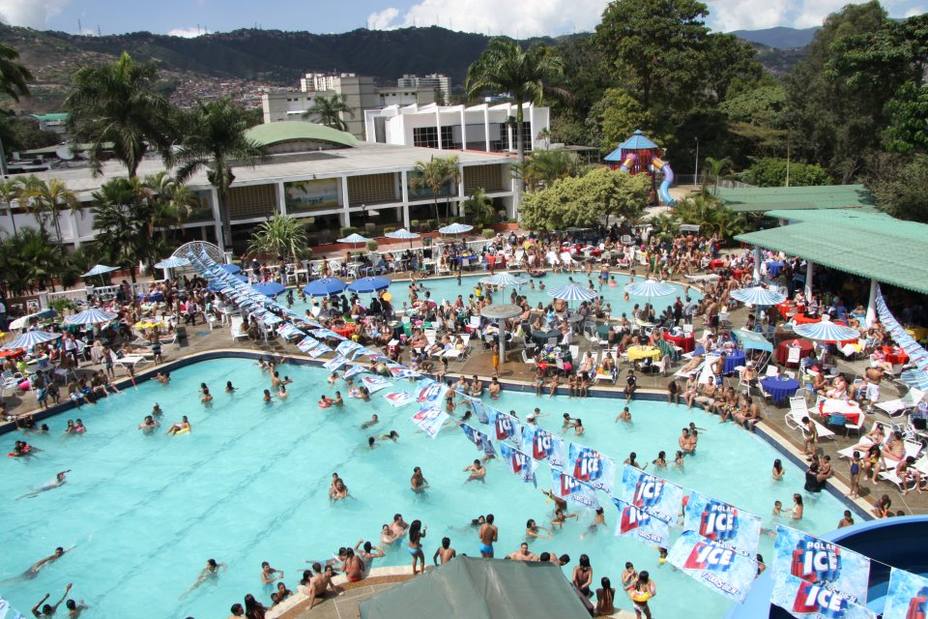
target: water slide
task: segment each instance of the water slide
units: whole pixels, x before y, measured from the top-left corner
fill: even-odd
[[[633,153],[629,153],[621,165],[619,170],[623,172],[628,173],[637,158],[637,155]]]
[[[656,157],[652,159],[652,166],[655,172],[661,172],[663,176],[663,180],[658,187],[657,192],[661,203],[667,206],[672,206],[675,202],[668,191],[673,182],[675,177],[673,171],[668,162],[665,162]]]

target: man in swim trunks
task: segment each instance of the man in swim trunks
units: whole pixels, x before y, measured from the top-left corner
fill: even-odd
[[[35,578],[41,570],[45,567],[61,558],[67,551],[62,547],[57,547],[52,555],[39,560],[27,569],[23,576],[24,578],[29,579]]]
[[[52,481],[48,482],[39,488],[17,498],[32,498],[39,495],[40,493],[60,487],[66,483],[66,474],[70,472],[70,468],[69,470],[62,471],[56,474],[56,478]]]
[[[421,493],[428,487],[428,483],[423,474],[420,467],[416,466],[414,469],[410,482],[412,490],[417,493]]]
[[[451,540],[447,537],[442,537],[441,546],[436,550],[433,556],[433,561],[435,565],[443,565],[447,563],[452,559],[456,557],[456,550],[451,547]]]
[[[530,551],[527,542],[522,542],[519,549],[507,555],[507,559],[514,560],[519,560],[531,562],[539,561],[539,557]]]
[[[466,482],[477,480],[481,481],[485,481],[486,469],[481,463],[479,459],[475,459],[471,465],[465,467],[464,471],[471,473]]]
[[[32,613],[35,617],[40,619],[45,618],[49,618],[54,616],[58,608],[65,599],[72,587],[72,583],[68,583],[61,598],[54,605],[46,603],[51,594],[46,594],[32,609]],[[38,608],[41,606],[41,610]]]
[[[378,423],[379,421],[377,414],[373,414],[370,420],[369,420],[361,424],[361,429],[366,429]]]
[[[481,541],[480,552],[481,556],[485,558],[493,558],[494,554],[493,544],[498,538],[498,530],[494,523],[494,514],[487,514],[485,523],[481,527],[478,534]]]

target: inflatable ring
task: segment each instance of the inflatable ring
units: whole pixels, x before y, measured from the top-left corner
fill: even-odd
[[[178,430],[172,434],[175,436],[186,434],[190,433],[190,428],[185,428]]]
[[[324,409],[331,407],[331,404],[327,402],[323,402],[318,404],[319,408]]]
[[[644,591],[637,591],[631,594],[632,601],[639,603],[644,603],[648,602],[651,597],[651,593]]]

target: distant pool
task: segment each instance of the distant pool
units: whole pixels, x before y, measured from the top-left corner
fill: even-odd
[[[635,304],[643,304],[650,301],[658,314],[667,306],[673,304],[678,295],[684,300],[684,291],[694,300],[702,299],[702,293],[696,288],[675,284],[673,294],[652,299],[632,297],[627,301],[623,300],[624,286],[630,281],[628,276],[616,273],[610,276],[615,278],[616,287],[606,286],[599,287],[598,272],[594,272],[591,278],[581,273],[568,274],[560,273],[548,273],[542,278],[529,278],[534,284],[534,288],[529,284],[524,285],[517,292],[525,297],[533,307],[540,303],[547,305],[553,299],[546,293],[569,283],[572,279],[574,283],[585,288],[592,282],[595,289],[602,297],[604,303],[610,303],[612,307],[612,315],[617,317],[624,313],[630,318]],[[418,287],[430,291],[432,300],[439,304],[443,300],[454,301],[458,295],[462,295],[465,301],[472,294],[477,283],[488,274],[462,276],[460,286],[455,277],[450,277],[419,280]],[[396,310],[402,310],[404,303],[409,304],[409,281],[397,281],[388,289],[393,296],[393,305]],[[494,294],[494,303],[507,302],[513,289],[507,289]],[[301,313],[309,308],[309,303],[301,303],[298,298],[293,308]],[[527,273],[519,273],[518,276],[528,278]],[[418,297],[423,298],[425,293],[420,292]],[[370,296],[365,294],[361,297],[366,299]],[[641,281],[642,277],[638,276],[636,281]]]
[[[120,618],[144,614],[151,617],[218,617],[249,591],[267,602],[270,594],[260,583],[261,560],[285,570],[287,585],[293,590],[307,561],[329,558],[337,548],[363,538],[378,541],[380,527],[396,512],[429,525],[424,551],[430,558],[442,536],[448,535],[459,552],[475,555],[479,547],[469,519],[493,511],[500,529],[499,556],[518,549],[528,517],[546,523],[553,507],[539,492],[491,462],[486,484],[466,483],[462,469],[477,455],[457,429],[447,429],[431,441],[408,421],[414,407],[393,408],[377,393],[369,404],[349,400],[344,410],[320,410],[314,405],[321,392],[330,392],[322,368],[288,365],[280,372],[293,378],[289,399],[264,406],[260,397],[269,380],[248,359],[221,359],[200,362],[174,371],[169,387],[150,380],[98,404],[51,418],[52,435],[27,438],[44,451],[29,461],[5,458],[1,464],[0,594],[25,613],[48,591],[55,600],[68,582],[74,582],[73,598],[87,601],[94,617]],[[582,417],[588,432],[582,441],[622,461],[630,450],[637,451],[642,462],[652,460],[661,448],[673,454],[680,428],[691,420],[703,428],[698,455],[687,460],[685,472],[668,471],[666,477],[761,515],[772,524],[770,511],[775,498],[790,506],[790,495],[803,487],[803,472],[786,461],[787,480],[775,484],[768,473],[778,452],[761,439],[701,411],[641,400],[631,404],[635,422],[630,428],[613,423],[621,401],[612,399],[537,398],[523,393],[505,393],[496,406],[525,413],[538,405],[542,410],[541,425],[558,432],[563,411]],[[571,554],[571,569],[582,552],[590,555],[596,583],[605,574],[616,583],[625,560],[652,572],[660,592],[651,605],[656,617],[722,617],[730,603],[667,566],[657,567],[657,551],[635,541],[611,536],[617,513],[606,505],[607,529],[581,539],[592,517],[586,513],[549,539],[533,542],[532,550]],[[845,506],[825,492],[806,498],[805,530],[819,534],[834,528]],[[188,415],[194,430],[187,436],[144,435],[135,428],[157,400],[165,411],[164,425]],[[401,440],[368,451],[360,423],[376,412],[382,420],[375,432],[398,431]],[[183,600],[179,599],[209,557],[229,565],[217,582],[204,585]],[[14,578],[58,546],[77,547],[29,582]],[[67,485],[32,499],[14,500],[66,468],[72,469]],[[354,498],[332,506],[327,497],[330,475],[337,470]],[[432,488],[422,497],[409,491],[411,469],[421,465]],[[90,431],[84,436],[62,436],[66,419],[81,416]],[[399,546],[376,564],[409,564],[409,555]],[[210,385],[216,400],[208,410],[199,403],[198,383]],[[769,559],[773,540],[763,538],[761,552]],[[226,379],[239,387],[233,396],[223,392]],[[20,434],[2,436],[8,451]]]

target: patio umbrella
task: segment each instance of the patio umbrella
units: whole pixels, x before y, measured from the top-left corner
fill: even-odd
[[[529,282],[527,279],[519,278],[507,272],[501,272],[492,276],[486,277],[480,280],[481,284],[489,285],[502,288],[510,287],[517,288]]]
[[[32,319],[42,319],[55,317],[58,313],[53,309],[47,309],[20,317],[12,321],[9,325],[9,329],[13,330],[25,328]]]
[[[356,233],[352,233],[352,234],[346,237],[337,240],[337,242],[342,243],[348,244],[355,245],[363,244],[372,239],[370,239],[361,235]]]
[[[328,277],[314,280],[308,284],[303,288],[304,293],[311,296],[326,296],[340,293],[346,288],[346,284],[341,280],[337,278]]]
[[[412,241],[415,239],[420,238],[420,234],[409,231],[405,228],[401,228],[393,232],[386,233],[384,236],[387,238],[401,240],[408,240],[410,243],[410,248],[412,245]]]
[[[387,277],[371,276],[355,280],[347,286],[348,290],[358,293],[366,293],[379,291],[388,288],[392,282]]]
[[[153,267],[163,269],[177,268],[191,265],[190,264],[190,260],[182,257],[172,256],[155,264]]]
[[[11,341],[7,342],[3,345],[3,349],[11,349],[22,348],[27,350],[31,349],[36,345],[60,338],[62,334],[38,330],[26,332]]]
[[[473,226],[466,224],[454,223],[447,226],[443,227],[438,230],[440,234],[445,235],[451,235],[464,234],[473,230]]]
[[[219,267],[226,272],[231,274],[235,274],[240,273],[242,269],[238,265],[234,264],[223,264]]]
[[[588,301],[596,298],[600,295],[594,291],[584,288],[573,283],[570,283],[560,288],[552,290],[548,290],[548,295],[553,298],[568,301]]]
[[[88,271],[81,276],[84,278],[98,276],[114,271],[119,270],[120,267],[116,267],[99,264],[97,264]]]
[[[776,305],[785,301],[785,295],[761,286],[737,289],[731,293],[731,297],[738,301],[755,306],[771,306]]]
[[[272,282],[263,282],[253,286],[254,290],[264,295],[264,296],[273,298],[285,291],[286,287],[280,283],[271,281]]]
[[[66,318],[65,323],[71,325],[89,325],[109,322],[117,317],[117,314],[108,312],[92,307],[92,308]]]
[[[823,317],[822,321],[815,323],[809,323],[797,325],[793,328],[794,333],[804,338],[816,341],[831,342],[838,342],[848,340],[857,340],[860,336],[860,332],[856,329],[846,326],[838,325]]]
[[[672,295],[676,290],[673,286],[662,281],[658,281],[653,279],[649,279],[642,281],[628,284],[623,288],[630,296],[647,297],[660,297]]]
[[[924,391],[928,391],[928,372],[922,370],[910,369],[901,373],[900,377],[900,381],[912,388]]]

